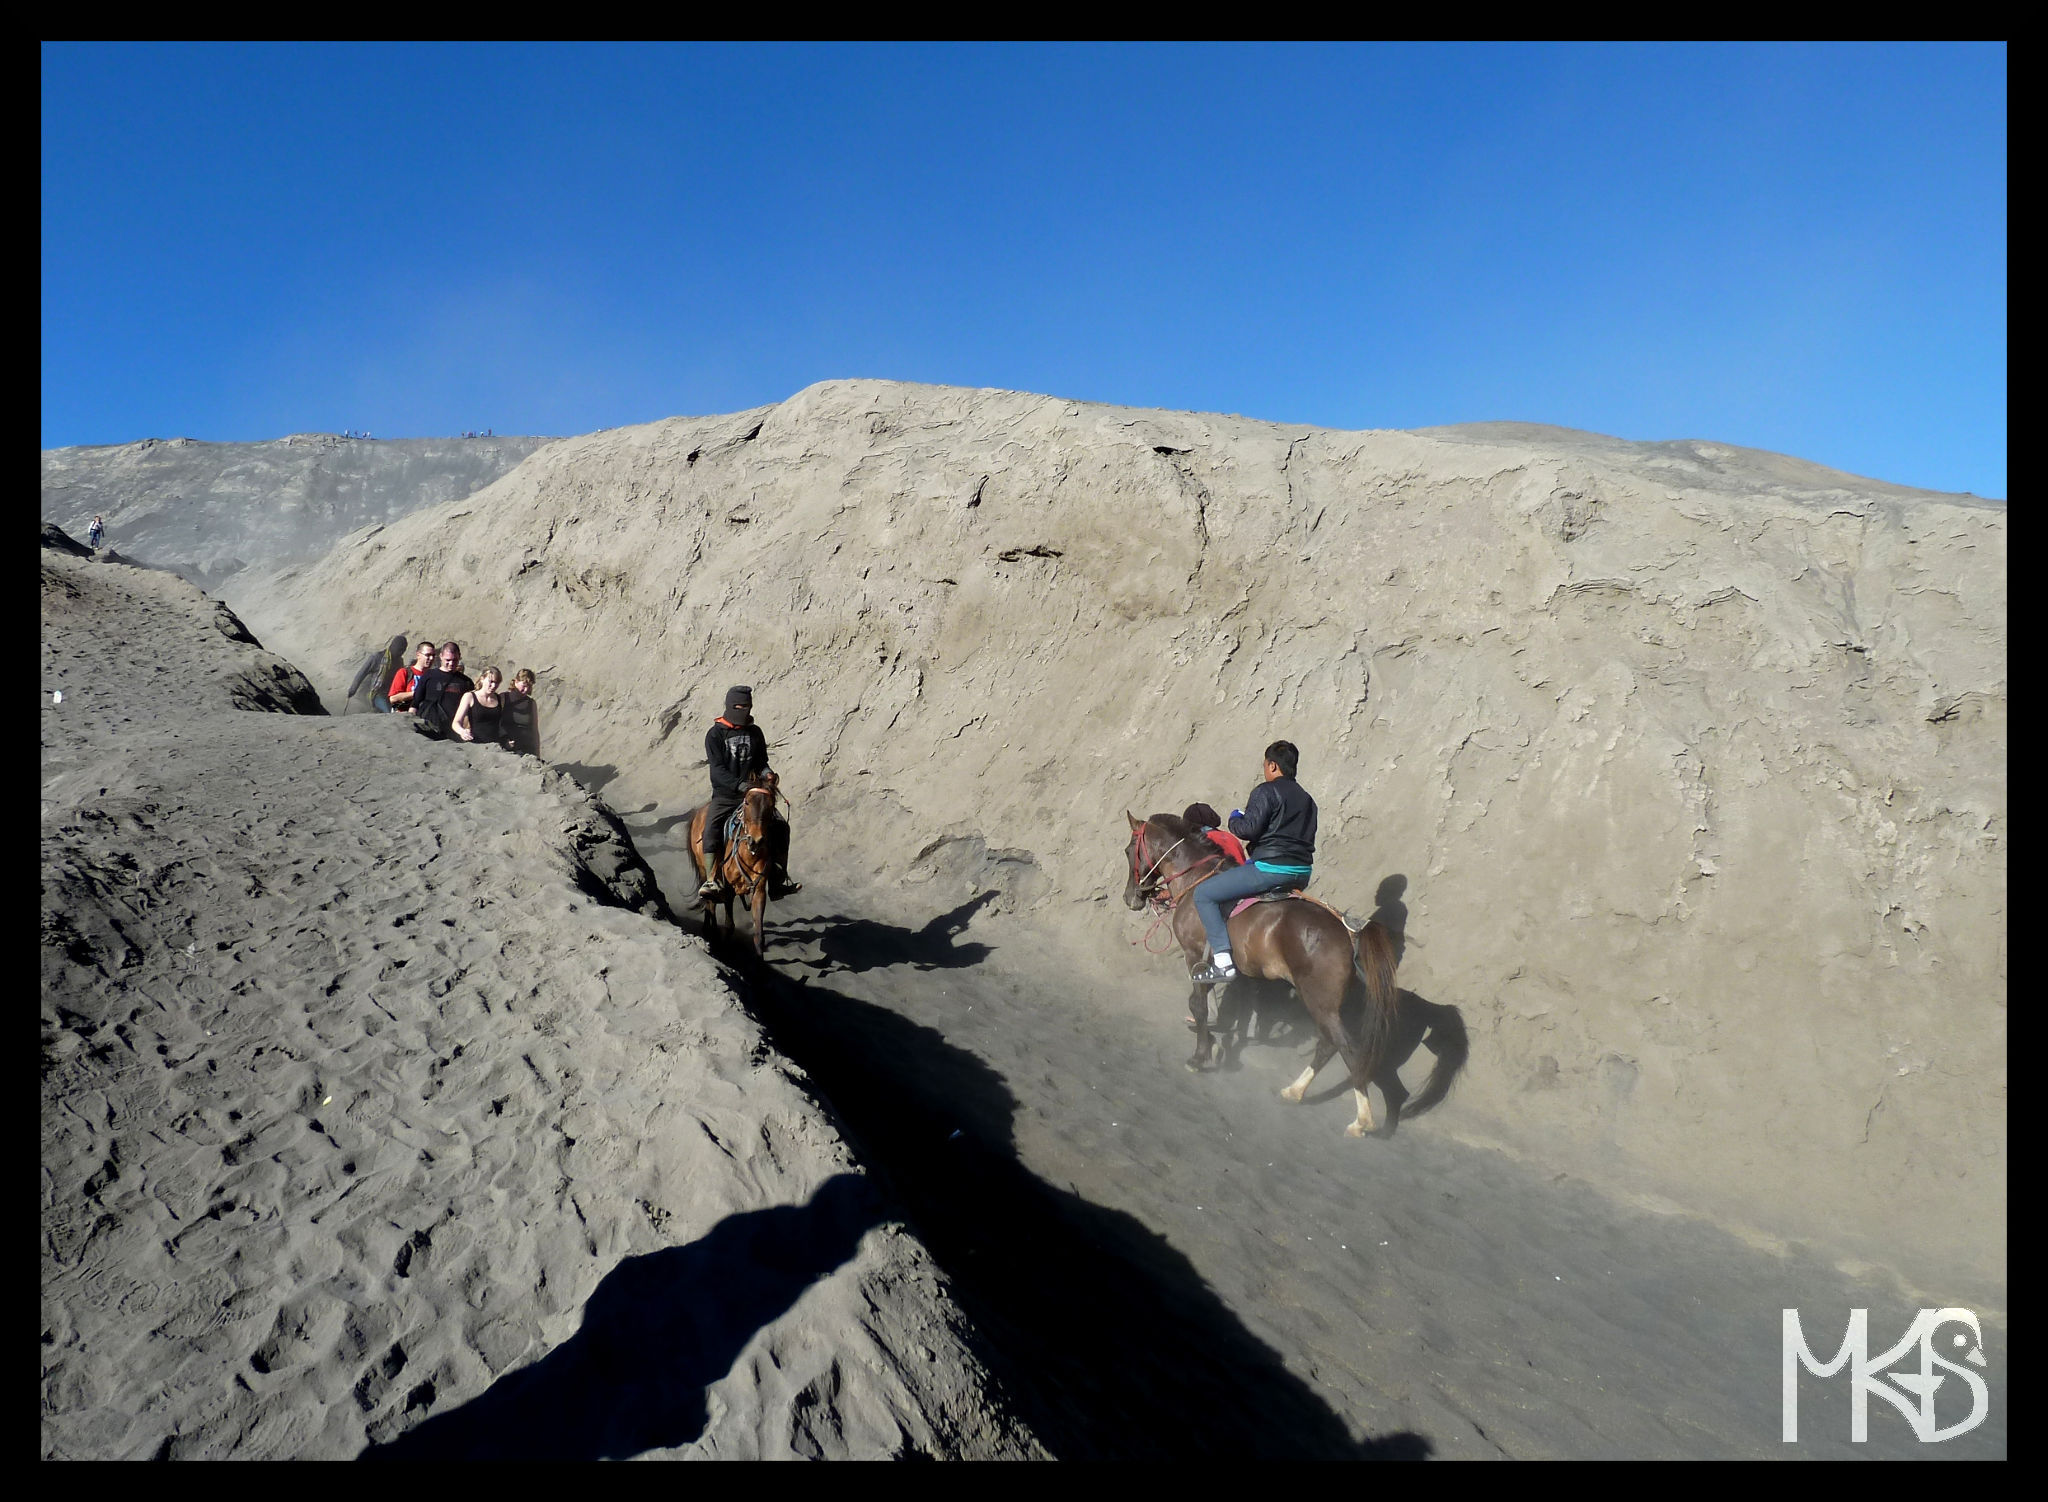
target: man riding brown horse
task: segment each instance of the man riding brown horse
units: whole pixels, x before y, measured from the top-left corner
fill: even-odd
[[[1236,977],[1227,923],[1230,910],[1240,900],[1271,891],[1304,887],[1311,878],[1318,817],[1315,802],[1295,779],[1300,754],[1293,743],[1282,740],[1270,744],[1262,755],[1261,780],[1247,799],[1245,808],[1232,813],[1227,828],[1248,848],[1249,858],[1244,864],[1219,871],[1196,886],[1192,893],[1211,951],[1210,963],[1189,977],[1198,985],[1222,984]]]
[[[752,717],[752,692],[749,686],[733,686],[725,696],[725,711],[708,731],[705,742],[712,792],[704,820],[703,843],[710,875],[702,882],[698,896],[710,900],[727,894],[719,872],[728,821],[741,804],[753,779],[769,770],[766,737]],[[771,863],[769,896],[779,900],[802,890],[802,884],[788,878],[788,828],[780,819],[769,820],[767,855]]]
[[[1240,865],[1208,835],[1205,805],[1191,807],[1187,816],[1130,817],[1124,900],[1134,912],[1150,905],[1165,909],[1190,972],[1189,1014],[1197,1035],[1189,1069],[1209,1068],[1212,1049],[1209,998],[1214,987],[1240,975],[1292,984],[1318,1032],[1315,1053],[1301,1075],[1280,1093],[1297,1104],[1328,1059],[1342,1055],[1356,1100],[1356,1118],[1345,1130],[1354,1137],[1374,1129],[1367,1089],[1387,1057],[1397,1016],[1396,949],[1391,934],[1376,918],[1357,930],[1341,913],[1314,898],[1260,902],[1233,918],[1227,911],[1245,897],[1303,885],[1312,866],[1316,821],[1315,804],[1293,779],[1299,752],[1288,742],[1274,742],[1264,752],[1261,783],[1229,822],[1231,832],[1251,845],[1251,859]],[[1355,981],[1364,1004],[1355,1034],[1344,1022],[1343,1007]]]

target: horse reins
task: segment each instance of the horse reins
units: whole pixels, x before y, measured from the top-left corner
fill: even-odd
[[[1187,867],[1167,875],[1147,899],[1156,904],[1161,903],[1160,887],[1165,891],[1164,905],[1169,908],[1177,904],[1200,878],[1181,892],[1174,892],[1173,883],[1199,869],[1202,877],[1213,873],[1214,868],[1228,859],[1222,852],[1218,851],[1207,856],[1199,857]],[[1194,836],[1185,836],[1175,842],[1140,875],[1137,868],[1144,857],[1144,835],[1147,825],[1140,828],[1134,841],[1133,871],[1140,896],[1145,895],[1147,881],[1169,857]]]

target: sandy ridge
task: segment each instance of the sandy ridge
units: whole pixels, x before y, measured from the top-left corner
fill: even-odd
[[[608,810],[569,779],[491,750],[423,744],[397,721],[237,711],[305,707],[295,674],[176,578],[43,552],[42,1454],[54,1457],[349,1456],[391,1442],[424,1454],[1023,1455],[1035,1448],[999,1405],[930,1257],[890,1216],[836,1132],[697,943],[650,917],[661,900]]]

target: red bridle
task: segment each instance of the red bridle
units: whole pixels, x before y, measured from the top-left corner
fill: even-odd
[[[1179,892],[1174,891],[1173,883],[1199,869],[1204,877],[1218,864],[1228,859],[1220,850],[1199,858],[1176,871],[1169,872],[1148,896],[1146,886],[1147,879],[1177,850],[1194,836],[1183,836],[1141,873],[1140,866],[1146,857],[1144,836],[1149,827],[1149,821],[1135,832],[1133,848],[1132,868],[1134,883],[1141,897],[1156,904],[1162,901],[1159,888],[1164,888],[1164,904],[1169,907],[1177,904],[1200,878]]]

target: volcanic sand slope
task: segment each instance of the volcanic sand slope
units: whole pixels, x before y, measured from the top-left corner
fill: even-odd
[[[365,525],[386,522],[421,506],[459,498],[496,479],[550,440],[538,437],[372,441],[311,432],[261,443],[210,443],[181,438],[42,451],[41,515],[82,539],[95,513],[107,522],[106,544],[129,559],[172,568],[209,588],[247,567],[262,570],[322,557],[343,534]]]
[[[44,549],[42,556],[42,1454],[53,1457],[347,1456],[380,1444],[392,1455],[1031,1455],[1039,1449],[998,1404],[929,1254],[899,1226],[790,1067],[771,1051],[700,944],[664,922],[660,897],[611,812],[565,776],[492,749],[424,743],[397,718],[326,719],[298,673],[256,645],[232,615],[178,579]]]
[[[1119,885],[1124,813],[1240,803],[1269,737],[1295,740],[1324,814],[1316,888],[1344,905],[1406,918],[1403,984],[1463,1014],[1472,1051],[1457,1097],[1431,1124],[1634,1194],[1901,1271],[1930,1289],[2002,1299],[2005,1153],[2005,507],[1916,491],[1713,443],[1637,444],[1515,424],[1424,433],[1349,433],[1003,393],[858,381],[820,384],[773,408],[610,431],[555,443],[480,493],[350,537],[321,563],[246,582],[235,603],[323,684],[342,684],[364,646],[398,630],[483,644],[501,664],[542,666],[551,750],[619,803],[677,811],[702,798],[700,736],[729,682],[750,682],[799,811],[803,857],[850,879],[944,870],[999,887],[1061,952],[1079,953],[1178,1027],[1172,968],[1129,953],[1139,920],[1097,904]]]

